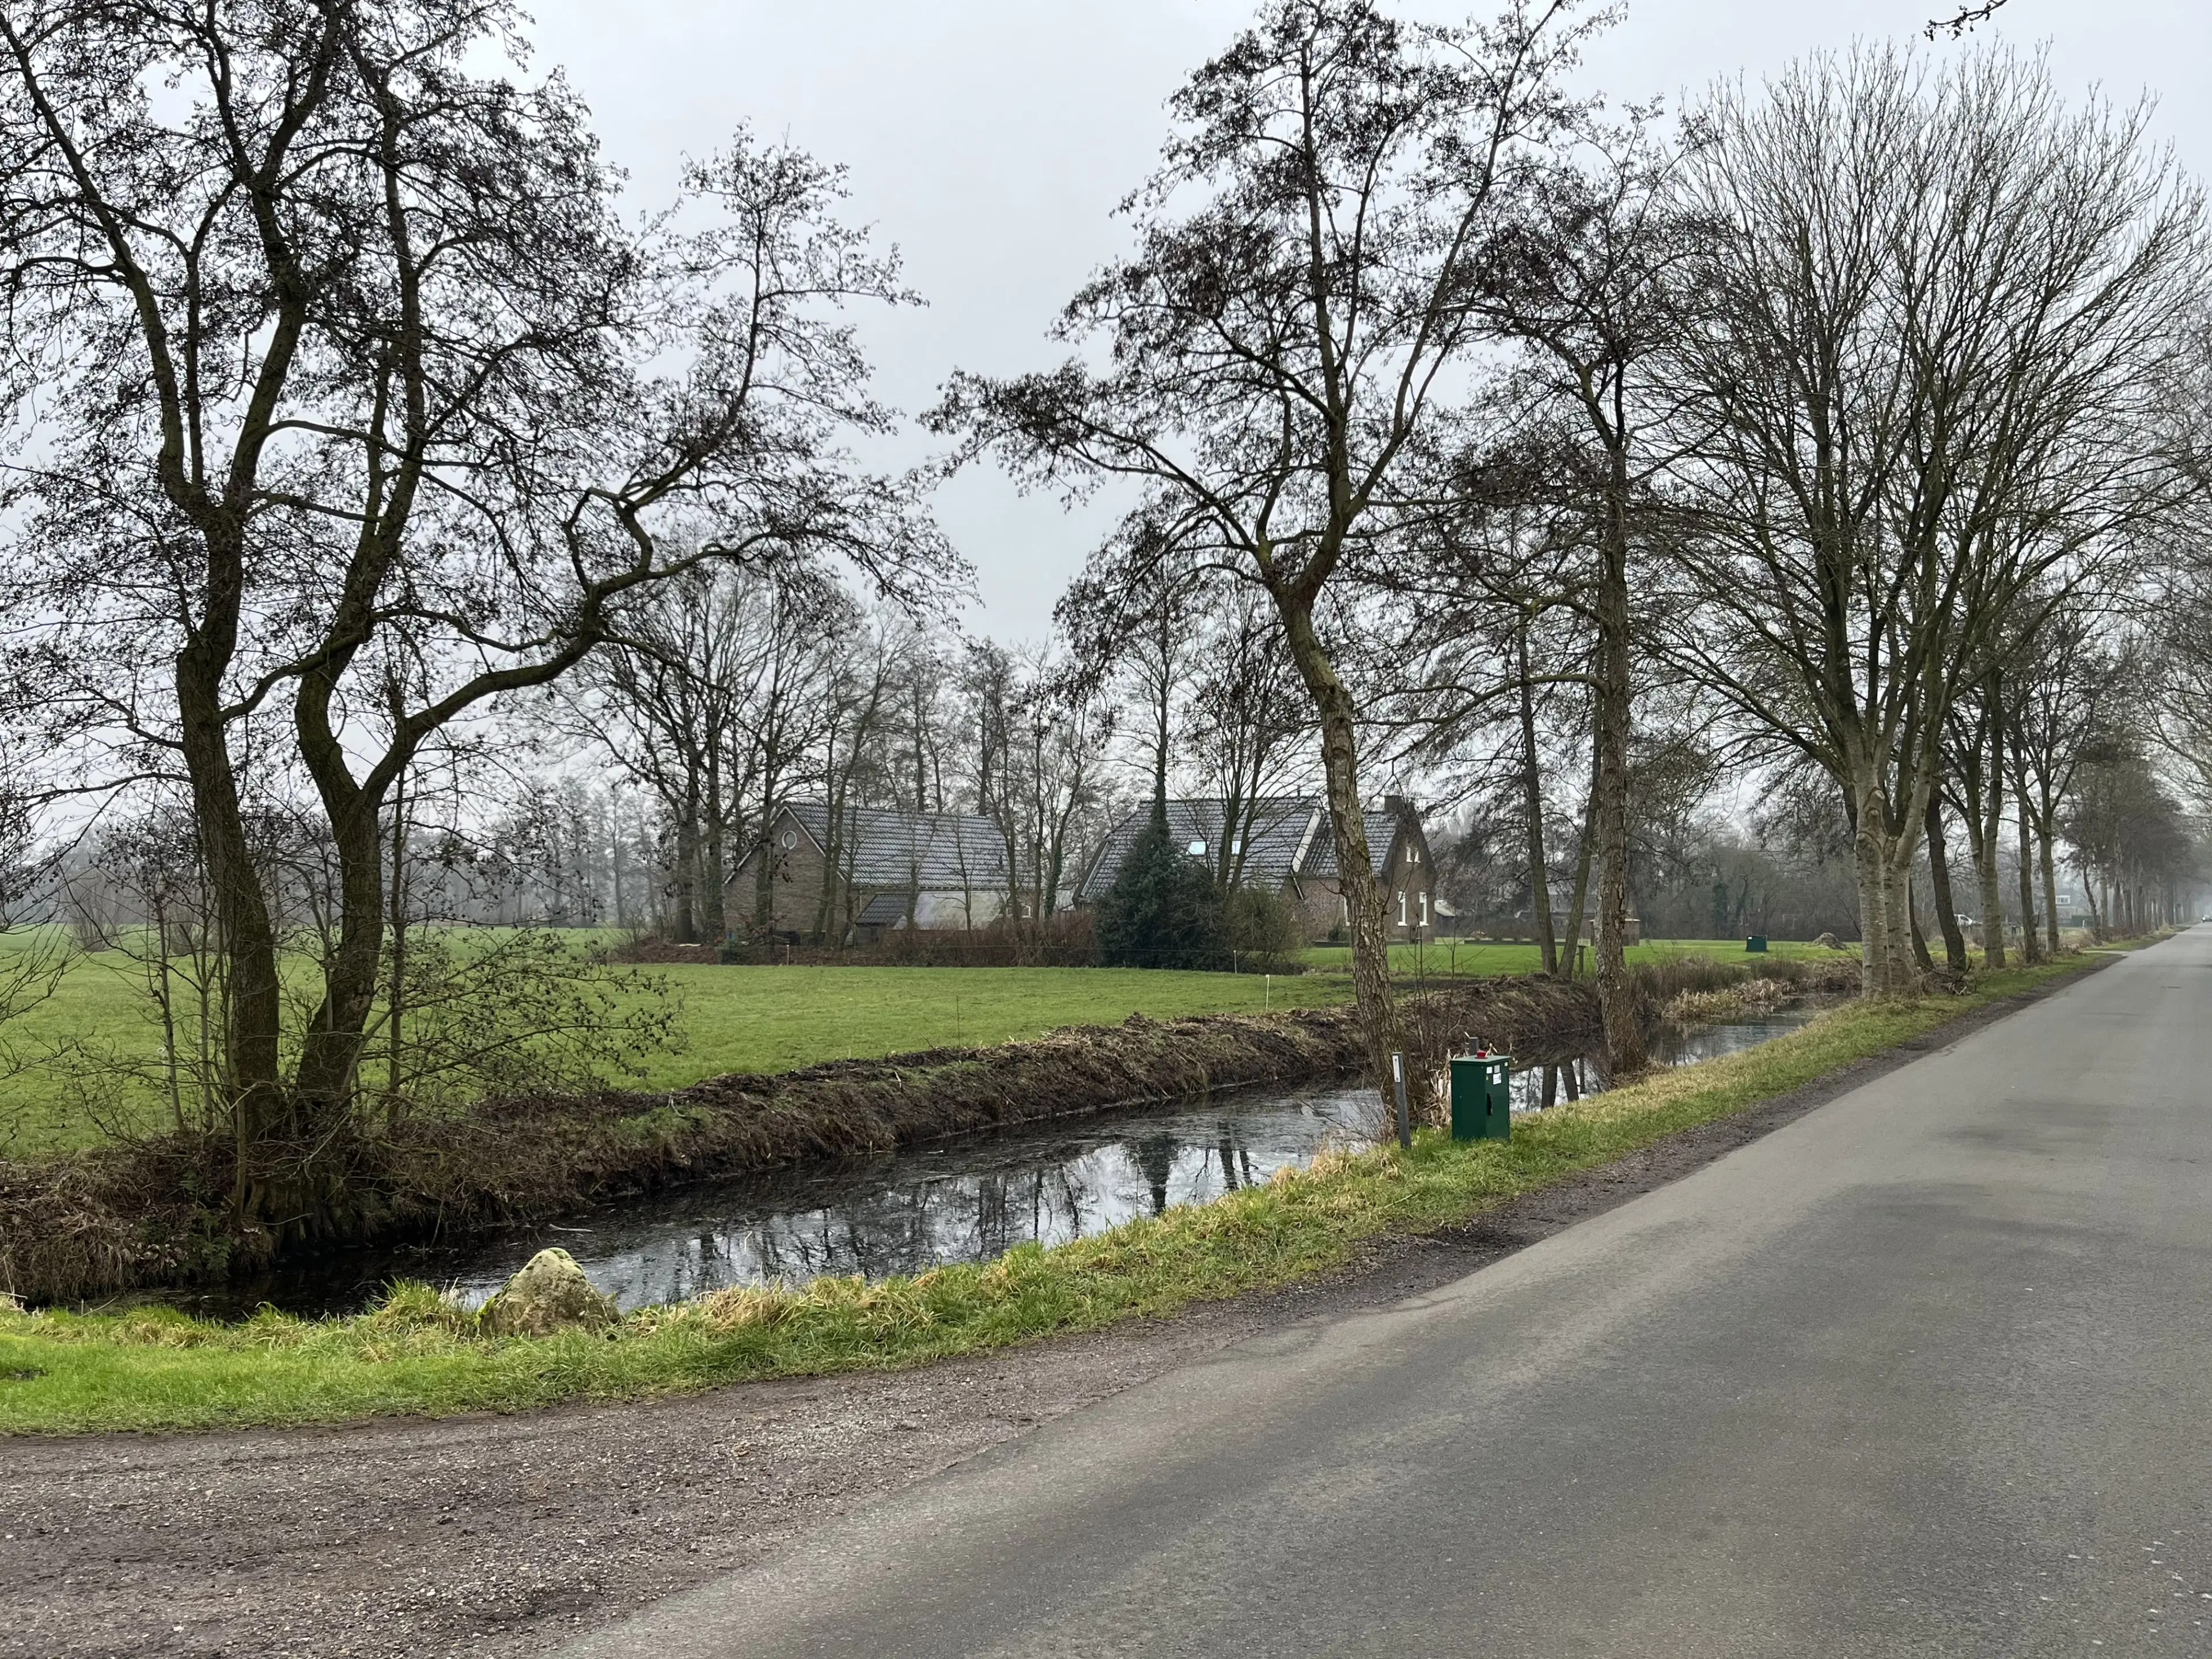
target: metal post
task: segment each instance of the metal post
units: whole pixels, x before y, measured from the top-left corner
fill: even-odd
[[[1396,1108],[1396,1123],[1399,1143],[1401,1150],[1411,1151],[1411,1130],[1403,1054],[1394,1051],[1391,1057]]]

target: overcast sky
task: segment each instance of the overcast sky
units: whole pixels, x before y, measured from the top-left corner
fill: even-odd
[[[910,413],[926,406],[953,367],[1006,373],[1048,365],[1060,354],[1044,331],[1081,279],[1126,245],[1113,207],[1150,169],[1167,127],[1163,101],[1192,67],[1223,46],[1255,9],[1249,0],[538,0],[539,66],[561,65],[592,108],[611,159],[630,172],[641,206],[666,199],[679,155],[716,149],[740,121],[851,168],[852,216],[900,246],[927,310],[866,320],[883,396]],[[1809,48],[1918,33],[1940,0],[1629,0],[1626,19],[1589,54],[1585,79],[1616,100],[1694,96],[1718,77],[1766,75]],[[2062,85],[2159,100],[2159,131],[2199,178],[2212,173],[2212,0],[2012,0],[1980,35],[2049,47]],[[1019,496],[1004,475],[987,470],[957,477],[938,495],[939,520],[976,566],[981,601],[969,625],[1009,641],[1042,636],[1054,599],[1104,525],[1101,510],[1065,514],[1055,499]],[[1404,0],[1405,15],[1454,21],[1467,4]]]

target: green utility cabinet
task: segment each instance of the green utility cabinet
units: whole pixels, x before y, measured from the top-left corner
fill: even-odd
[[[1451,1131],[1453,1139],[1510,1139],[1511,1060],[1503,1054],[1452,1057],[1449,1062]]]
[[[1765,935],[1753,934],[1747,937],[1746,951],[1749,953],[1767,953],[1769,946],[1768,937]]]

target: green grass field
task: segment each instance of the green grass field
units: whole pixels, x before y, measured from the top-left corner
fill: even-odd
[[[679,1043],[645,1059],[644,1075],[613,1080],[644,1089],[674,1089],[728,1072],[777,1072],[826,1060],[1033,1038],[1062,1024],[1116,1024],[1135,1012],[1155,1018],[1332,1004],[1349,999],[1349,947],[1320,947],[1308,952],[1309,973],[1273,976],[1134,969],[683,965],[646,970],[667,983],[679,1003]],[[0,1030],[0,1039],[30,1065],[0,1080],[0,1156],[32,1156],[96,1143],[105,1133],[72,1095],[65,1066],[35,1057],[80,1042],[150,1057],[160,1053],[161,1034],[142,966],[113,951],[73,959],[53,994]],[[1540,964],[1534,945],[1394,945],[1393,970],[1407,981],[1534,972]],[[1741,941],[1661,941],[1632,947],[1632,961],[1691,954],[1743,960]],[[158,1125],[163,1108],[151,1093],[123,1110],[132,1125]],[[1820,947],[1776,942],[1775,954],[1828,954]]]
[[[1537,972],[1540,967],[1540,949],[1534,944],[1437,940],[1416,945],[1395,944],[1389,948],[1394,975],[1402,978],[1476,976]],[[1656,940],[1629,946],[1626,953],[1629,963],[1654,963],[1686,956],[1707,956],[1723,962],[1756,963],[1759,957],[1746,951],[1742,939],[1718,940]],[[1305,953],[1309,966],[1318,971],[1349,974],[1352,953],[1349,945],[1316,946]],[[1824,958],[1838,954],[1826,947],[1807,942],[1775,940],[1770,942],[1769,955],[1778,957]],[[1586,945],[1583,960],[1586,969],[1590,957]]]
[[[1026,1245],[998,1260],[872,1284],[829,1278],[793,1291],[744,1287],[628,1316],[610,1338],[576,1333],[539,1339],[489,1339],[427,1285],[400,1285],[383,1309],[345,1320],[301,1321],[267,1310],[245,1323],[222,1325],[156,1307],[88,1316],[0,1313],[0,1434],[181,1429],[340,1420],[380,1413],[441,1414],[685,1392],[752,1378],[896,1367],[1100,1326],[1342,1268],[1374,1237],[1449,1225],[1686,1127],[1741,1111],[1778,1093],[1939,1027],[1966,1011],[2087,964],[2079,957],[2051,966],[1993,975],[1967,996],[1911,1003],[1849,1003],[1767,1044],[1563,1105],[1516,1124],[1510,1142],[1455,1143],[1425,1129],[1409,1158],[1391,1146],[1357,1155],[1326,1154],[1308,1170],[1050,1249]]]
[[[868,1057],[941,1046],[975,1046],[1035,1037],[1063,1024],[1119,1023],[1135,1012],[1155,1018],[1328,1004],[1349,998],[1348,981],[1333,973],[1273,977],[1132,969],[683,965],[648,970],[668,983],[679,1005],[680,1045],[647,1057],[645,1076],[618,1080],[644,1089],[676,1088],[727,1072],[777,1072],[830,1060]],[[53,995],[13,1022],[4,1034],[20,1054],[36,1055],[70,1042],[92,1041],[152,1055],[160,1052],[161,1031],[137,970],[99,955],[74,961]],[[31,1155],[94,1143],[103,1133],[73,1101],[63,1066],[48,1061],[0,1081],[0,1155]],[[137,1121],[158,1122],[161,1103],[149,1096]]]

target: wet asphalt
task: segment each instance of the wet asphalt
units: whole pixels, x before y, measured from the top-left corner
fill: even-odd
[[[2212,1655],[2212,926],[2130,957],[1844,1095],[1700,1170],[1422,1297],[1277,1331],[1182,1366],[836,1521],[749,1569],[659,1603],[560,1650],[570,1656],[1092,1655],[1878,1656]]]

